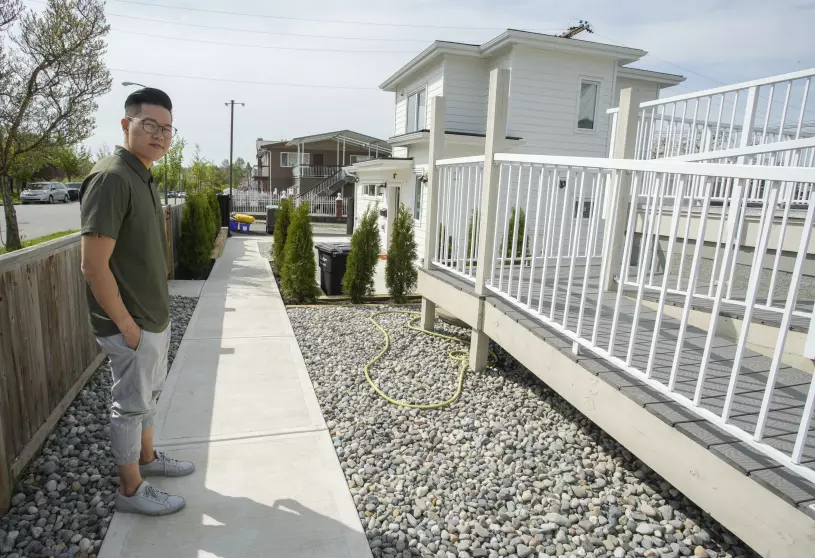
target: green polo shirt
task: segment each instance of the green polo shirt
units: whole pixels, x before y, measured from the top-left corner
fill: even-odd
[[[116,243],[110,261],[110,267],[116,280],[124,305],[137,324],[146,331],[156,333],[164,331],[170,320],[166,262],[167,246],[164,228],[164,212],[151,173],[137,157],[122,147],[117,147],[112,155],[97,162],[90,174],[84,181],[80,192],[81,214],[81,231],[83,235],[95,233],[114,239]],[[120,333],[116,325],[103,310],[88,285],[87,296],[92,330],[100,338]]]

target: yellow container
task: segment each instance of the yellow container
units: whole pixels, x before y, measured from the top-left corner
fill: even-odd
[[[249,215],[243,214],[234,214],[233,219],[238,222],[250,224],[254,223],[255,219],[255,218]]]

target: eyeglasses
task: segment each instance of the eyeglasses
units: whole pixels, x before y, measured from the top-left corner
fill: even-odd
[[[158,124],[158,122],[150,118],[146,118],[126,117],[131,121],[141,121],[143,130],[149,134],[154,134],[160,130],[164,138],[168,139],[172,139],[177,132],[176,128],[170,125],[163,126]]]

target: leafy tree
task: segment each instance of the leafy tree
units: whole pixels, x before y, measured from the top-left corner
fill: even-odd
[[[76,144],[86,139],[92,133],[95,123],[96,99],[110,90],[112,80],[103,60],[106,49],[105,37],[110,29],[105,20],[104,3],[100,0],[45,0],[45,7],[39,11],[25,9],[20,0],[0,0],[0,188],[4,203],[8,250],[16,250],[22,247],[9,177],[19,158],[33,151]]]
[[[356,303],[361,303],[365,297],[373,294],[374,286],[374,277],[381,245],[378,223],[378,204],[368,207],[363,216],[359,227],[354,231],[351,242],[351,250],[347,260],[346,271],[343,280],[343,292]]]
[[[161,185],[160,189],[164,190],[165,166],[167,177],[167,190],[181,190],[180,186],[172,186],[180,184],[183,161],[183,151],[186,146],[186,140],[182,137],[175,137],[173,141],[172,145],[165,156],[153,166],[153,174]]]
[[[91,155],[88,149],[82,146],[68,146],[57,149],[53,162],[58,169],[65,172],[69,181],[73,178],[85,178],[92,168]]]
[[[94,162],[98,162],[98,161],[107,157],[111,155],[113,151],[106,142],[103,142],[97,149],[95,153],[95,158]]]
[[[36,174],[40,171],[54,159],[55,155],[55,148],[49,147],[45,147],[29,151],[17,157],[14,162],[9,171],[9,175],[21,183],[31,182]]]
[[[289,227],[291,220],[293,207],[290,199],[285,198],[281,201],[277,212],[273,234],[273,261],[276,272],[280,274],[284,265],[285,249]]]
[[[303,202],[294,210],[288,231],[285,249],[285,260],[282,271],[282,286],[283,292],[294,304],[313,300],[319,292],[316,282],[316,266],[311,225],[308,202]]]
[[[395,303],[406,303],[407,297],[416,287],[418,274],[415,264],[417,257],[417,245],[415,239],[413,227],[413,217],[410,211],[406,209],[404,205],[400,204],[393,226],[386,268],[386,285]]]

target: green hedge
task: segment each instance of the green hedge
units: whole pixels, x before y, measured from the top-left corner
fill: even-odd
[[[354,231],[351,242],[351,250],[347,260],[346,270],[342,283],[344,293],[351,298],[353,302],[359,303],[363,302],[364,297],[372,295],[374,290],[374,277],[381,245],[378,223],[378,203],[368,207],[363,216],[358,228]]]
[[[210,204],[205,192],[195,192],[186,197],[181,223],[181,231],[179,243],[179,264],[182,277],[192,279],[201,277],[211,260],[211,254],[215,243],[216,231]]]
[[[386,285],[395,303],[403,303],[407,301],[407,296],[415,290],[417,282],[418,274],[415,263],[418,256],[413,227],[413,217],[410,211],[406,209],[404,205],[400,204],[393,226],[386,267]]]
[[[276,216],[275,224],[273,232],[273,249],[272,258],[275,269],[278,274],[282,273],[285,257],[285,249],[289,227],[291,222],[292,214],[292,203],[290,199],[284,198],[280,203]]]
[[[313,301],[319,292],[316,282],[316,266],[311,225],[308,202],[304,202],[293,212],[287,234],[284,263],[282,269],[282,287],[284,295],[293,303],[300,303]]]

